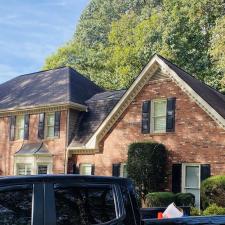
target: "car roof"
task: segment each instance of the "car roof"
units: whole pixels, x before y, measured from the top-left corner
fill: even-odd
[[[21,176],[13,176],[1,177],[0,182],[0,186],[7,186],[19,184],[25,184],[42,182],[51,183],[57,182],[61,183],[62,182],[66,184],[68,184],[72,182],[79,183],[110,183],[108,184],[116,183],[120,184],[125,183],[127,183],[129,179],[118,177],[95,176],[88,176],[76,175],[72,174],[74,175],[41,175]]]

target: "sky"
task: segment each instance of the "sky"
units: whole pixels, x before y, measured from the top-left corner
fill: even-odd
[[[74,33],[76,25],[79,21],[79,18],[83,10],[88,4],[89,0],[0,0],[0,79],[0,84],[16,76],[34,72],[41,70],[44,63],[45,58],[55,51],[59,47],[63,45],[67,41],[71,39]]]

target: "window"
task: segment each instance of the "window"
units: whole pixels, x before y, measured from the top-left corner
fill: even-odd
[[[92,175],[92,164],[80,164],[80,174],[83,175]]]
[[[97,185],[93,186],[89,185],[78,186],[68,187],[60,187],[59,185],[55,185],[55,193],[56,209],[56,213],[57,225],[70,225],[93,224],[100,224],[105,223],[112,220],[116,218],[116,212],[115,205],[112,188],[110,185]]]
[[[37,171],[39,175],[44,174],[48,174],[48,165],[38,165],[38,171]]]
[[[25,164],[19,163],[21,164],[17,164],[17,173],[15,174],[20,175],[31,175],[32,168],[32,164]]]
[[[182,191],[186,193],[191,193],[195,195],[195,199],[196,207],[200,208],[200,182],[201,184],[200,177],[200,165],[196,164],[182,164],[182,189],[183,189]]]
[[[152,108],[151,116],[152,114],[151,121],[152,125],[151,127],[153,132],[158,133],[162,132],[166,132],[166,124],[167,106],[167,100],[165,99],[161,99],[163,100],[156,100],[152,101],[152,105],[151,110]]]
[[[3,225],[31,225],[32,205],[32,185],[26,185],[22,186],[18,186],[1,189],[0,187],[0,224]],[[5,190],[10,188],[10,191],[5,191]]]
[[[126,177],[128,177],[127,170],[127,164],[126,163],[122,163],[120,167],[120,177],[128,178]]]
[[[46,133],[45,132],[46,136],[47,137],[53,137],[55,136],[54,133],[55,117],[55,114],[53,113],[48,113],[50,114],[46,114],[46,125],[45,129]]]
[[[24,116],[17,116],[16,119],[16,139],[23,139],[24,137]]]

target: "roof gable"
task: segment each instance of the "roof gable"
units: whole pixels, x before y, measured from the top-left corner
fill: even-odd
[[[143,87],[157,72],[160,69],[164,75],[164,79],[167,76],[176,82],[189,96],[193,98],[200,107],[204,110],[221,126],[225,128],[225,100],[224,95],[209,87],[196,79],[161,56],[155,55],[150,61],[126,92],[121,98],[98,128],[93,135],[84,146],[82,146],[83,149],[98,149],[98,144],[128,106],[141,90]],[[80,149],[82,147],[69,146],[69,149]]]

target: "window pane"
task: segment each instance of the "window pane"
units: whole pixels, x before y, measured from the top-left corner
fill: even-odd
[[[186,187],[199,188],[199,174],[200,176],[199,166],[186,166],[186,170],[185,185]]]
[[[71,225],[92,224],[99,224],[110,221],[116,217],[114,200],[112,191],[110,187],[92,187],[84,186],[82,187],[58,188],[55,189],[56,209],[57,221],[57,225]]]
[[[54,137],[54,127],[48,127],[47,130],[47,137]]]
[[[23,139],[24,135],[24,116],[17,116],[16,119],[16,138],[19,139]]]
[[[0,189],[0,224],[3,225],[29,225],[31,224],[32,194],[32,186],[31,186],[24,189],[20,189],[7,191],[1,191]]]
[[[48,114],[47,117],[47,124],[50,125],[54,126],[54,114]]]
[[[81,164],[80,169],[80,174],[83,175],[91,175],[92,169],[92,165],[90,164]]]
[[[18,132],[18,136],[17,134],[18,139],[22,139],[24,136],[24,129],[19,129]]]
[[[48,172],[48,166],[46,165],[38,165],[38,174],[47,174]]]
[[[17,175],[31,175],[31,171],[32,165],[30,164],[17,164]]]
[[[166,116],[166,101],[155,101],[154,104],[154,117],[161,116]]]
[[[166,117],[158,117],[154,118],[154,131],[157,131],[155,132],[160,131],[166,131]]]

